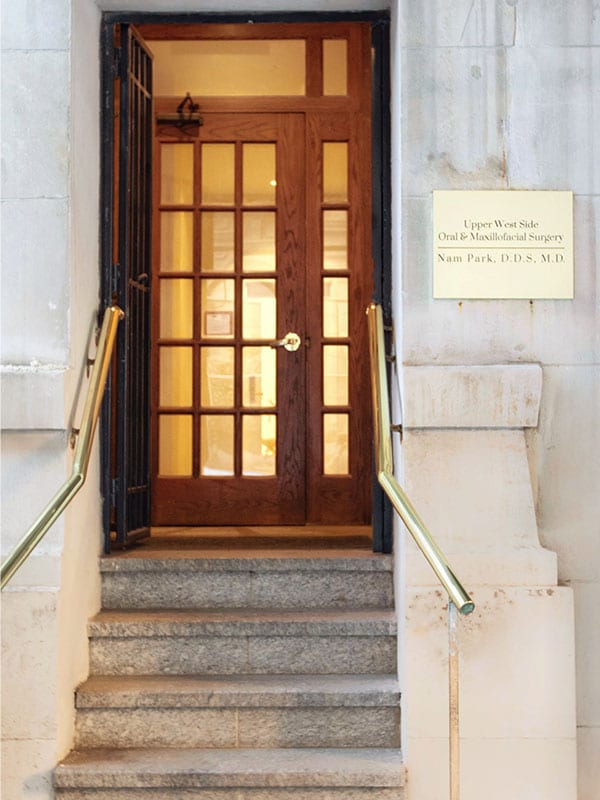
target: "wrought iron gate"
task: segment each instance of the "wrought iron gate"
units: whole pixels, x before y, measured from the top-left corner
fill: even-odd
[[[151,232],[152,103],[152,56],[133,27],[127,24],[107,25],[103,33],[104,64],[103,85],[103,218],[102,223],[103,305],[116,301],[125,312],[125,320],[119,331],[116,358],[103,415],[103,460],[104,515],[107,552],[112,544],[124,545],[150,534],[150,466],[148,433],[150,408],[149,375]]]

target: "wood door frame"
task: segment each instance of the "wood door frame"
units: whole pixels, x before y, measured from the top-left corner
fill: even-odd
[[[138,25],[158,24],[167,25],[273,23],[292,25],[304,23],[369,22],[371,27],[371,44],[373,56],[372,89],[372,207],[373,300],[383,305],[386,322],[391,323],[391,201],[390,146],[389,12],[342,12],[326,13],[304,12],[244,14],[220,13],[179,14],[138,12],[105,12],[102,17],[101,34],[103,57],[103,85],[112,78],[112,52],[107,52],[106,42],[111,40],[111,33],[116,23],[127,23]],[[392,518],[390,505],[380,489],[373,470],[373,550],[377,552],[392,552]],[[107,109],[102,99],[101,113],[102,145],[103,152],[101,181],[102,209],[101,239],[110,238],[106,220],[113,208],[106,195],[106,174],[112,165],[112,156],[106,157],[112,128],[112,109]],[[101,486],[106,508],[110,501],[110,479],[106,474],[106,453],[110,451],[110,412],[104,415],[102,434],[103,449]],[[111,277],[107,273],[107,260],[103,254],[101,266],[103,297]]]

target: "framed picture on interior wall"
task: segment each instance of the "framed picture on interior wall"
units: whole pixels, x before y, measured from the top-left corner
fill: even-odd
[[[229,336],[233,334],[233,312],[229,311],[215,312],[208,311],[204,313],[204,336]]]

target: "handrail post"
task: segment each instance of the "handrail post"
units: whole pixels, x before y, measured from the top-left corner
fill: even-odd
[[[458,611],[451,599],[448,604],[448,669],[449,691],[449,771],[450,791],[449,796],[450,800],[459,800],[460,794],[460,728],[459,705],[459,654],[458,631]]]

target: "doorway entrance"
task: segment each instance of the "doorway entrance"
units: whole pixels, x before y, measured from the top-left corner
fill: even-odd
[[[268,525],[320,523],[368,524],[372,517],[372,438],[365,308],[378,291],[373,283],[371,154],[372,56],[369,22],[231,25],[139,23],[135,36],[153,58],[151,337],[149,457],[152,525]],[[176,111],[188,95],[188,108],[199,106],[194,115]]]
[[[152,517],[154,524],[227,524],[305,522],[306,296],[304,210],[304,121],[299,114],[204,113],[197,139],[192,144],[188,135],[158,134],[155,167],[158,173],[155,226],[153,361],[153,472]]]

